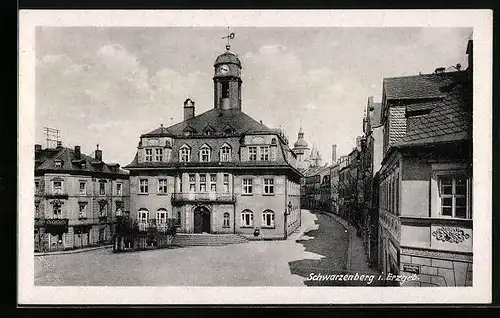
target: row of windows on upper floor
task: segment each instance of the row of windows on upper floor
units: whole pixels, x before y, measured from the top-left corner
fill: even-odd
[[[63,218],[62,210],[62,206],[60,202],[56,201],[51,203],[52,209],[52,218]],[[88,218],[88,202],[78,202],[79,209],[78,210],[78,219]],[[108,203],[105,199],[98,202],[99,206],[98,211],[98,217],[108,217]],[[125,204],[121,201],[116,201],[115,204],[116,210],[115,212],[117,216],[121,216]],[[41,213],[40,208],[40,204],[35,201],[35,218],[44,217],[48,217],[51,215],[45,215]]]
[[[114,193],[108,191],[106,186],[106,182],[99,182],[99,188],[98,195],[104,195],[113,193],[114,195],[121,196],[123,195],[123,183],[116,183],[115,190],[114,188]],[[66,194],[66,191],[64,191],[64,180],[53,180],[51,183],[51,194]],[[87,181],[79,181],[79,190],[78,194],[83,195],[87,195],[88,193]],[[41,193],[40,181],[35,181],[35,194]]]
[[[276,161],[276,147],[264,146],[249,146],[246,148],[248,161]],[[145,151],[144,162],[161,162],[170,161],[171,155],[169,151],[166,151],[162,148],[157,148],[149,147],[144,150]],[[204,143],[199,149],[198,162],[209,162],[213,161],[213,151],[211,147]],[[179,148],[179,162],[191,162],[193,161],[191,149],[188,145],[184,144]],[[232,149],[228,144],[224,144],[219,151],[219,162],[232,162]]]

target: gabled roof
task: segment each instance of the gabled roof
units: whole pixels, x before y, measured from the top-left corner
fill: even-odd
[[[187,127],[192,127],[197,133],[202,133],[204,129],[208,125],[214,129],[214,135],[222,135],[224,130],[228,127],[234,128],[234,134],[239,135],[246,133],[256,133],[260,132],[265,133],[277,133],[277,131],[269,128],[249,116],[240,110],[236,109],[221,110],[214,108],[192,118],[166,128],[167,131],[174,135],[181,136]]]
[[[81,173],[84,172],[98,172],[102,173],[126,175],[128,174],[126,171],[120,168],[116,171],[112,169],[118,164],[107,164],[101,161],[97,161],[93,158],[82,153],[80,159],[81,160],[76,160],[74,150],[69,148],[62,147],[60,148],[56,148],[42,149],[35,159],[35,171],[41,172],[44,171],[72,171]],[[56,167],[55,163],[56,160],[62,160],[62,167]],[[85,163],[85,168],[82,168],[82,163]]]
[[[442,85],[453,81],[453,76],[458,72],[446,72],[444,73],[438,73],[409,76],[402,77],[384,78],[383,83],[383,88],[386,99],[415,99],[436,98],[445,97],[446,95],[439,89]]]
[[[447,93],[446,97],[441,100],[430,103],[424,103],[411,105],[407,105],[407,115],[410,115],[407,119],[407,131],[404,137],[396,143],[396,146],[435,143],[471,139],[472,111],[472,84],[466,80],[466,73],[463,72],[455,74],[453,82],[442,87],[441,90]],[[411,111],[418,115],[411,116]]]

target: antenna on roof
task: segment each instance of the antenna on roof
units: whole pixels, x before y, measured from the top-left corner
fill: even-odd
[[[51,143],[55,143],[55,147],[60,144],[61,141],[60,136],[60,131],[57,129],[48,127],[44,127],[44,131],[46,138],[46,142],[47,148],[51,148],[50,145]]]

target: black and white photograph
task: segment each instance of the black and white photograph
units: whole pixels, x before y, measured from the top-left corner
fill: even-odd
[[[489,302],[491,298],[491,132],[491,61],[492,15],[488,10],[314,11],[50,11],[22,10],[20,14],[19,199],[19,298],[29,304],[338,303],[445,302]]]

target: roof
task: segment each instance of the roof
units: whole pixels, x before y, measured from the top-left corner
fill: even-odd
[[[297,148],[308,148],[308,144],[303,138],[299,138],[294,144],[294,147]]]
[[[214,63],[214,66],[221,64],[230,63],[238,65],[241,69],[241,62],[235,53],[227,51],[227,52],[224,53],[219,55],[216,59]]]
[[[326,173],[330,174],[329,173],[329,171],[331,167],[330,165],[324,165],[326,166],[315,167],[311,167],[305,170],[303,173],[304,176],[307,177],[318,175],[322,175]]]
[[[455,72],[452,83],[447,85],[441,86],[441,90],[446,93],[446,97],[440,100],[426,103],[418,103],[407,105],[406,109],[407,119],[407,128],[406,135],[394,145],[396,146],[426,144],[431,143],[448,142],[468,139],[472,138],[471,134],[472,114],[472,84],[467,81],[465,72]]]
[[[44,171],[52,171],[79,172],[77,173],[87,172],[91,173],[95,172],[111,174],[128,175],[128,172],[118,167],[118,171],[114,170],[113,167],[117,167],[117,163],[109,164],[99,161],[94,158],[81,153],[81,160],[76,160],[74,150],[66,147],[62,147],[60,148],[46,148],[41,150],[35,159],[35,171],[41,172]],[[56,167],[55,163],[57,160],[61,160],[61,167]],[[85,168],[82,168],[82,163],[86,163]]]
[[[224,130],[227,128],[232,128],[234,135],[240,135],[244,133],[278,133],[278,130],[269,128],[263,124],[257,121],[238,109],[234,109],[222,110],[214,108],[192,118],[166,128],[160,127],[145,135],[147,135],[162,131],[166,134],[170,134],[180,136],[184,135],[185,128],[186,129],[194,130],[196,134],[202,135],[204,130],[208,125],[214,131],[214,135],[222,135]]]
[[[444,73],[438,73],[409,76],[402,77],[384,78],[383,83],[383,88],[386,99],[412,99],[435,98],[445,97],[446,95],[438,89],[445,83],[453,81],[454,74],[459,72],[446,72]]]
[[[140,135],[142,136],[140,137],[153,137],[166,136],[170,136],[173,134],[169,132],[167,128],[163,127],[163,125],[160,126],[160,127],[148,133]]]

